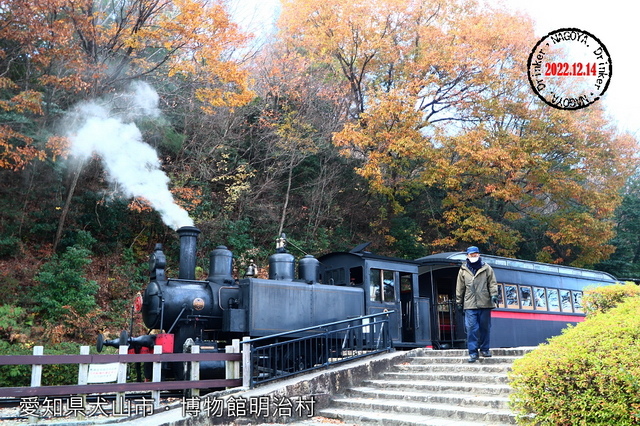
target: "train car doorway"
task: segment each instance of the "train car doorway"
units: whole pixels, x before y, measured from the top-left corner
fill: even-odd
[[[434,301],[435,308],[432,312],[432,338],[434,347],[438,349],[457,348],[465,348],[466,334],[464,326],[464,317],[463,312],[456,309],[455,298],[457,276],[460,266],[459,262],[446,265],[424,265],[419,268],[419,280],[420,296],[429,297]]]
[[[405,273],[399,273],[400,285],[400,296],[402,323],[402,342],[416,342],[416,312],[413,296],[413,278],[415,274]]]

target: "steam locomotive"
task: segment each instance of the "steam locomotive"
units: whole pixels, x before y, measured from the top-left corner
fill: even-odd
[[[249,270],[244,278],[237,280],[233,278],[233,254],[223,245],[211,252],[208,279],[195,280],[197,238],[201,231],[194,227],[181,227],[177,232],[180,238],[180,256],[178,278],[169,278],[166,274],[167,261],[160,244],[156,245],[149,262],[150,280],[142,297],[136,302],[146,327],[160,333],[137,337],[122,335],[116,340],[98,339],[98,348],[130,344],[131,351],[138,352],[162,343],[165,352],[183,352],[186,341],[204,342],[211,352],[238,337],[260,337],[366,315],[389,312],[389,329],[395,348],[431,347],[438,349],[465,346],[465,335],[462,312],[456,310],[454,303],[456,276],[465,253],[444,253],[411,260],[380,256],[367,251],[368,244],[363,244],[348,252],[335,252],[316,258],[307,255],[298,261],[298,273],[296,278],[294,256],[288,252],[282,239],[270,259],[268,279],[258,278]],[[492,347],[535,346],[558,333],[567,325],[584,320],[581,302],[583,287],[616,283],[615,277],[602,272],[487,255],[482,255],[483,260],[493,266],[499,285],[499,303],[493,311]],[[218,367],[212,366],[212,372],[203,375],[214,377]]]

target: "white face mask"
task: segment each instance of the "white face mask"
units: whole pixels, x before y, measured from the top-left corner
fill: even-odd
[[[468,258],[469,262],[473,263],[477,262],[480,258],[479,256],[477,257],[469,257],[468,255],[467,260]]]

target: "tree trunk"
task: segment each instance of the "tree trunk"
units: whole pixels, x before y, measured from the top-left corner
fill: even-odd
[[[53,247],[54,254],[61,239],[65,221],[70,208],[71,201],[77,185],[81,171],[82,167],[82,163],[79,162],[77,167],[75,169],[73,178],[67,196],[65,203],[63,207],[59,221],[55,239]]]

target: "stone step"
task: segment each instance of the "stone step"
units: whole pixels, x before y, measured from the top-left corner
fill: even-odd
[[[436,364],[428,364],[424,363],[418,364],[402,364],[394,366],[394,370],[398,372],[414,373],[427,372],[449,372],[453,371],[458,372],[467,372],[471,373],[478,372],[488,373],[505,374],[511,369],[511,364],[503,363],[486,363],[484,359],[482,362],[470,363],[460,363],[446,364],[442,363]]]
[[[468,356],[468,351],[465,349],[455,349],[451,350],[424,350],[420,357],[429,357],[440,358]],[[520,347],[518,348],[495,348],[490,350],[493,356],[521,357],[536,348],[534,347]]]
[[[360,411],[334,410],[330,413],[336,419],[343,421],[345,425],[370,426],[376,425],[385,426],[489,426],[504,426],[511,425],[514,423],[481,422],[475,421],[465,421],[452,418],[449,419],[436,417],[418,415],[391,413]],[[328,424],[321,416],[320,420],[312,424]]]
[[[423,402],[453,405],[460,406],[470,406],[485,407],[496,409],[508,410],[509,399],[508,394],[503,394],[498,396],[486,393],[472,393],[448,392],[441,389],[435,389],[430,392],[422,390],[400,389],[391,389],[375,387],[356,387],[349,389],[348,396],[353,398],[388,399]]]
[[[533,348],[492,349],[492,357],[479,359],[476,363],[468,363],[468,351],[463,349],[438,351],[428,350],[420,351],[413,357],[393,366],[377,376],[350,388],[342,395],[332,398],[330,407],[318,411],[317,415],[355,425],[371,425],[490,426],[515,425],[515,415],[509,408],[509,396],[512,391],[508,383],[508,374],[514,361],[529,353]]]
[[[404,389],[417,392],[450,392],[476,394],[491,395],[509,395],[512,390],[507,384],[490,384],[479,382],[461,382],[439,381],[425,381],[417,380],[408,382],[405,380],[393,380],[372,379],[361,382],[361,386],[370,387],[388,389]]]
[[[398,371],[396,372],[386,372],[382,374],[382,378],[388,380],[398,380],[411,381],[415,380],[428,381],[440,381],[463,382],[479,382],[497,384],[508,383],[508,378],[506,374],[502,375],[497,375],[493,373],[485,373],[481,371],[473,372],[406,372]]]
[[[515,424],[515,415],[507,409],[495,409],[490,407],[464,406],[426,402],[389,400],[377,398],[372,399],[366,398],[338,398],[333,400],[332,407],[318,411],[318,415],[346,421],[356,421],[360,424],[380,416],[397,419],[401,416],[409,415],[423,417],[417,421],[432,421],[437,418],[453,421],[460,421],[490,424]],[[409,423],[413,424],[426,424],[424,423]]]
[[[458,364],[468,364],[469,355],[467,354],[457,356],[438,357],[428,356],[430,357],[422,356],[412,358],[411,364],[421,365],[425,364],[429,365],[438,364],[445,364],[449,365]],[[522,357],[518,356],[498,356],[494,355],[489,358],[480,357],[477,363],[488,364],[511,364],[516,360]],[[405,363],[405,365],[410,363]]]

